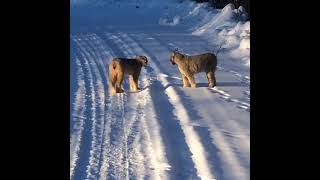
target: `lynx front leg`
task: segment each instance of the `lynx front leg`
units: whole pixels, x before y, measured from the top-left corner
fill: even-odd
[[[187,77],[189,81],[189,83],[190,83],[192,88],[196,88],[196,82],[195,81],[193,73],[192,75],[188,75]]]
[[[134,80],[133,75],[129,75],[130,89],[132,91],[136,90],[135,89]]]
[[[138,81],[140,73],[140,72],[133,74],[133,90],[136,91],[140,90],[140,88],[138,86]]]
[[[188,79],[185,75],[182,74],[183,84],[184,89],[186,87],[190,87],[191,86]]]

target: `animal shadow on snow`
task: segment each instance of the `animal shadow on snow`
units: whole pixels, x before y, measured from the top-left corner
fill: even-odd
[[[241,82],[217,82],[216,86],[225,87],[243,87],[246,85],[239,83]],[[208,83],[197,83],[197,87],[208,87]]]
[[[244,87],[245,85],[241,83],[237,82],[217,82],[217,85],[215,86],[226,87]],[[165,89],[171,86],[176,87],[183,87],[183,84],[181,83],[171,83],[167,85],[166,85]],[[197,83],[197,87],[208,87],[208,83]]]
[[[140,90],[136,91],[132,91],[129,89],[124,89],[124,92],[127,93],[138,93],[150,87],[150,85],[148,85],[142,88],[140,86]]]

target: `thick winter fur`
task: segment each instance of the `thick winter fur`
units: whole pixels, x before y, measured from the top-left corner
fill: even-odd
[[[138,81],[142,66],[146,66],[148,64],[148,60],[146,56],[136,56],[136,58],[129,59],[125,58],[114,58],[110,64],[109,65],[109,87],[111,94],[117,93],[121,93],[123,92],[122,85],[123,79],[125,74],[129,75],[130,87],[131,90],[136,91],[141,89],[138,86]]]
[[[216,55],[212,54],[213,53],[208,53],[192,56],[188,56],[175,51],[175,52],[171,53],[170,56],[170,60],[173,65],[177,64],[179,70],[181,74],[183,81],[183,87],[191,87],[195,88],[196,86],[194,75],[201,72],[205,72],[208,80],[209,84],[208,86],[211,88],[217,85],[216,84],[215,72],[217,64],[217,60]]]

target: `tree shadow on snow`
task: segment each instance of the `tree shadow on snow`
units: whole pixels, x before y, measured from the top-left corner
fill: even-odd
[[[193,102],[189,96],[185,95],[185,94],[182,89],[176,89],[177,93],[178,93],[180,98],[181,98],[181,102],[187,111],[187,115],[190,119],[192,124],[200,124],[200,126],[193,126],[193,127],[196,132],[200,137],[199,139],[207,151],[207,159],[212,166],[211,169],[212,173],[214,174],[217,179],[222,179],[223,172],[221,166],[222,164],[220,159],[218,155],[219,154],[219,150],[213,142],[212,144],[213,141],[211,137],[210,132],[208,127],[201,127],[201,119],[204,119],[199,114]]]
[[[171,168],[169,172],[169,179],[183,180],[188,179],[198,179],[197,174],[194,163],[191,158],[192,154],[189,149],[187,143],[186,145],[185,137],[178,120],[173,111],[174,109],[173,105],[169,101],[169,96],[165,93],[163,85],[159,81],[155,81],[150,87],[150,91],[153,103],[155,108],[156,114],[160,128],[160,133],[162,137],[164,143],[166,155]]]

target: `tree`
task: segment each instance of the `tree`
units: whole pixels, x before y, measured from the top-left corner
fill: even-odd
[[[210,5],[211,6],[215,8],[220,9],[224,8],[227,4],[232,3],[234,4],[236,9],[237,9],[241,6],[243,6],[247,12],[248,13],[248,17],[250,20],[250,0],[192,0],[198,3],[201,3],[208,2]]]

